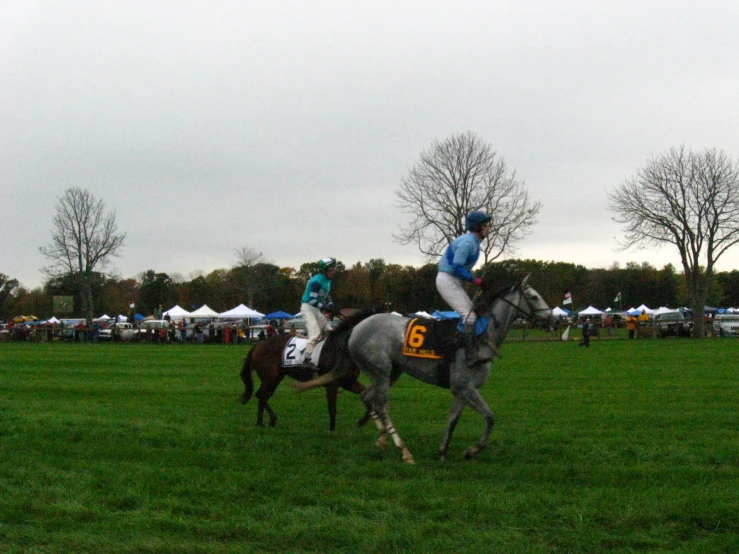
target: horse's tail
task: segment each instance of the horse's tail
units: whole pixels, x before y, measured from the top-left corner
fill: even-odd
[[[245,386],[245,391],[240,398],[241,403],[244,404],[248,403],[252,396],[254,387],[253,384],[252,370],[251,365],[254,348],[252,348],[247,355],[242,369],[240,373],[241,378]]]

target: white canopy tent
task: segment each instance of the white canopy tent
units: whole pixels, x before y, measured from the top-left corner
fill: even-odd
[[[190,312],[189,317],[196,318],[214,318],[219,317],[219,314],[213,310],[205,304],[197,310]]]
[[[638,310],[640,314],[642,311],[646,311],[647,314],[652,315],[653,315],[654,311],[654,310],[651,309],[644,304],[643,304],[636,308],[636,310]]]
[[[243,303],[238,306],[232,309],[222,313],[218,314],[218,317],[226,319],[256,319],[264,317],[264,314],[250,308],[246,306]]]
[[[552,314],[557,317],[565,317],[570,315],[571,314],[567,311],[559,307],[555,307],[552,311]]]
[[[658,315],[666,313],[674,313],[680,311],[676,309],[672,309],[665,307],[661,307],[653,311],[652,315]]]
[[[578,316],[589,316],[600,315],[604,314],[604,312],[594,307],[590,306],[589,307],[582,311],[578,312]]]
[[[46,321],[49,323],[56,324],[60,323],[60,320],[58,319],[54,316],[53,316]]]
[[[168,314],[171,319],[179,319],[187,317],[192,317],[191,313],[185,310],[178,305],[175,306],[166,311],[163,312],[163,316]]]

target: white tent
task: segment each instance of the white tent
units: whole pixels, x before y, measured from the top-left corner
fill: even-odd
[[[559,307],[555,307],[552,311],[552,314],[557,317],[565,317],[570,315],[570,313],[563,309]]]
[[[652,315],[653,315],[654,311],[654,310],[651,309],[644,304],[643,304],[636,308],[640,314],[642,311],[646,311],[647,314]]]
[[[232,319],[239,319],[260,318],[264,317],[264,314],[252,309],[248,307],[241,303],[240,305],[232,309],[217,315],[221,318]]]
[[[124,315],[120,315],[120,313],[116,318],[118,322],[126,322],[128,321],[128,317]]]
[[[60,319],[59,321],[56,317],[53,316],[46,321],[49,323],[56,324],[60,323]]]
[[[578,312],[578,316],[583,316],[602,315],[604,312],[594,307],[590,306],[589,307],[582,311]]]
[[[172,319],[180,319],[186,317],[192,317],[191,313],[186,311],[178,305],[175,306],[166,311],[164,311],[162,315],[168,315]]]
[[[188,317],[197,318],[215,318],[219,316],[219,314],[207,306],[205,303],[203,306],[196,310],[190,313]]]
[[[665,313],[674,313],[679,311],[676,309],[672,309],[665,307],[661,307],[656,310],[654,310],[652,315],[659,315]]]

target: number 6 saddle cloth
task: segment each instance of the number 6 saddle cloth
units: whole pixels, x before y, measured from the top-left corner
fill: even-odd
[[[431,319],[412,318],[407,325],[403,345],[403,354],[407,356],[431,359],[443,359],[450,353],[455,353],[457,346],[457,320],[444,320],[440,321]]]

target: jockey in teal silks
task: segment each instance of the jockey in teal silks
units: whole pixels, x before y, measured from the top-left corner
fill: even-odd
[[[470,282],[479,287],[482,283],[482,278],[472,276],[471,270],[478,261],[480,250],[480,242],[487,237],[491,218],[484,211],[472,211],[466,217],[466,228],[468,232],[454,239],[446,249],[439,262],[439,270],[436,280],[437,290],[443,299],[459,314],[461,319],[466,361],[468,365],[473,365],[479,361],[477,357],[477,347],[475,339],[475,324],[477,317],[473,309],[473,303],[464,288],[464,282]]]
[[[308,342],[304,354],[304,360],[308,362],[316,344],[324,333],[330,331],[331,327],[328,319],[324,316],[323,311],[333,312],[335,309],[330,296],[332,280],[336,269],[336,260],[332,258],[323,258],[318,263],[319,272],[308,281],[305,291],[302,297],[301,314],[305,322],[308,338]]]

